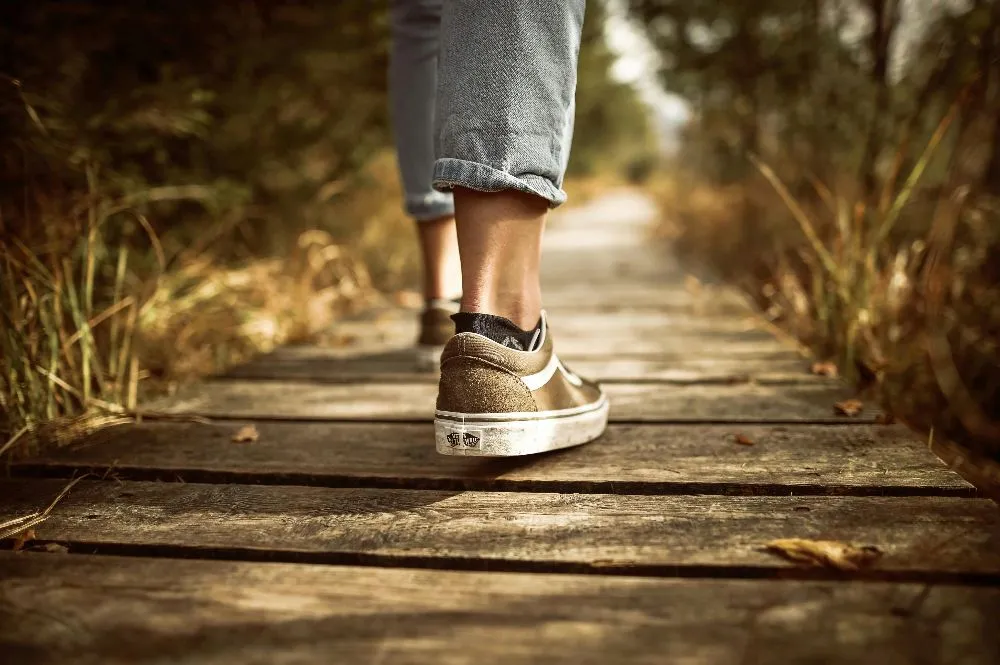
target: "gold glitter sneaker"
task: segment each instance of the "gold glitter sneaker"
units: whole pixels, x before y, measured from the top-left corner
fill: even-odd
[[[598,384],[582,379],[565,367],[553,351],[553,342],[543,313],[540,325],[524,351],[516,349],[474,332],[460,332],[447,343],[441,356],[441,372],[435,419],[436,450],[441,454],[473,456],[517,456],[543,452],[583,444],[600,436],[606,427],[610,404]]]
[[[438,367],[442,351],[446,343],[455,335],[455,325],[450,316],[458,311],[459,305],[457,300],[429,300],[419,318],[420,330],[416,346],[416,359],[417,369],[421,371],[432,371]]]

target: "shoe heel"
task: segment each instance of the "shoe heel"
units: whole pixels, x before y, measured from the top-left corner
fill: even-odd
[[[477,420],[475,415],[469,418],[455,418],[461,414],[437,413],[434,421],[437,452],[445,455],[462,456],[509,457],[546,452],[583,444],[594,440],[604,432],[608,421],[609,407],[607,399],[603,397],[593,408],[557,418],[525,418],[525,414],[510,414],[510,420]]]

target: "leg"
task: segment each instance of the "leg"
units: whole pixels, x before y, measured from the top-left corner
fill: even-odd
[[[421,251],[423,270],[423,294],[427,301],[456,299],[461,293],[461,267],[455,220],[453,214],[436,219],[419,221],[417,225],[418,238]]]
[[[537,453],[585,443],[599,436],[607,426],[608,402],[599,386],[572,373],[558,360],[542,309],[539,276],[541,240],[547,210],[566,200],[561,185],[569,139],[584,0],[448,0],[443,17],[438,114],[438,160],[435,165],[434,185],[455,191],[458,232],[463,271],[463,312],[454,316],[457,333],[443,350],[435,423],[436,450],[451,455],[508,456]]]
[[[548,203],[539,197],[512,190],[488,193],[465,188],[456,188],[455,197],[458,220],[458,238],[462,261],[463,296],[461,306],[462,311],[493,314],[505,317],[524,330],[533,330],[539,320],[542,305],[540,281],[541,240]]]
[[[416,219],[424,270],[424,297],[429,300],[450,299],[460,294],[460,265],[454,219],[454,208],[451,195],[433,190],[431,183],[434,159],[434,113],[442,0],[393,0],[391,11],[392,37],[389,77],[392,118],[400,172],[405,194],[407,212]]]
[[[585,0],[565,0],[556,4],[548,0],[450,0],[443,15],[438,112],[438,160],[435,165],[434,182],[437,187],[456,191],[460,251],[463,259],[463,311],[502,315],[523,328],[534,328],[542,305],[539,281],[540,242],[547,210],[566,200],[561,185],[570,140],[578,52]]]

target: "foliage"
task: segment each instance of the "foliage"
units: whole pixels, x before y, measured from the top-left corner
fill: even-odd
[[[605,41],[606,10],[602,2],[588,3],[582,34],[578,71],[574,136],[568,171],[570,177],[584,177],[611,174],[625,176],[631,180],[641,180],[648,174],[650,162],[656,160],[655,145],[648,109],[632,85],[613,79],[612,70],[616,57]]]
[[[133,3],[118,1],[103,3],[41,1],[9,7],[0,30],[0,128],[3,144],[0,201],[0,287],[4,295],[0,400],[9,432],[57,439],[127,416],[139,407],[143,387],[214,371],[227,363],[321,329],[334,314],[371,286],[367,269],[344,244],[357,236],[356,223],[336,213],[358,171],[386,141],[384,101],[386,32],[384,11],[350,3]],[[345,112],[344,90],[350,90],[350,113]]]
[[[21,449],[124,419],[141,410],[144,396],[289,341],[314,338],[338,313],[374,297],[375,288],[397,289],[411,282],[418,270],[412,225],[404,215],[386,124],[387,11],[383,3],[253,0],[227,2],[39,0],[6,5],[0,29],[0,429],[0,448]],[[619,168],[635,141],[632,130],[608,133],[602,129],[620,103],[637,119],[641,114],[633,92],[611,83],[600,5],[588,17],[588,39],[581,64],[578,160],[592,156],[588,171],[607,169],[593,155],[616,156],[610,168]]]
[[[962,442],[975,451],[1000,457],[1000,289],[997,279],[1000,268],[1000,123],[1000,9],[995,2],[901,4],[893,0],[817,0],[805,4],[773,0],[764,2],[634,0],[630,3],[662,55],[664,84],[686,97],[695,113],[682,138],[683,168],[676,168],[661,191],[683,255],[705,260],[746,288],[769,317],[794,331],[822,356],[838,358],[845,371],[871,389],[898,416],[916,426]]]

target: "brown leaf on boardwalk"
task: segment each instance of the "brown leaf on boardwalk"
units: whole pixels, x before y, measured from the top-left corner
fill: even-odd
[[[249,424],[240,428],[232,437],[232,442],[237,443],[251,443],[256,442],[259,438],[259,433],[254,424]]]
[[[834,404],[834,410],[837,414],[851,417],[856,416],[861,413],[864,408],[864,404],[860,400],[854,399],[848,399]]]
[[[882,551],[873,546],[857,546],[837,541],[815,540],[793,538],[769,541],[765,546],[766,551],[801,565],[830,567],[840,570],[854,571],[870,566],[882,556]]]
[[[12,551],[16,552],[22,550],[26,544],[36,538],[36,532],[32,529],[28,529],[18,535],[12,547]]]
[[[755,441],[754,441],[744,434],[740,433],[735,435],[734,442],[740,445],[749,446],[755,445]]]
[[[58,543],[46,543],[42,548],[45,552],[59,554],[65,554],[69,552],[68,547]]]
[[[832,362],[826,361],[828,362],[817,362],[812,365],[810,370],[812,374],[819,376],[834,378],[838,377],[839,373],[838,367]]]

